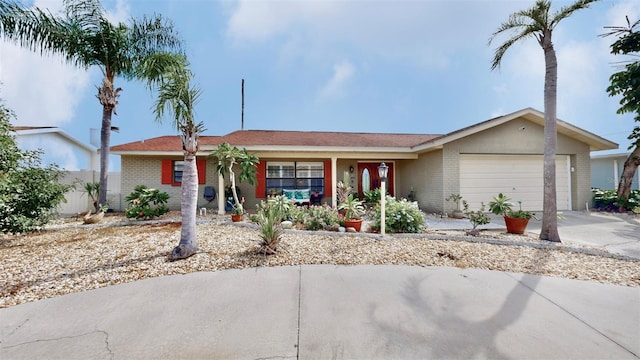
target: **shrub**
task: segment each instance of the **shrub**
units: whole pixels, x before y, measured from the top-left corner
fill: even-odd
[[[311,206],[303,212],[306,214],[303,224],[307,230],[318,230],[331,228],[336,227],[340,224],[340,217],[335,209],[327,205],[321,206]]]
[[[366,191],[364,193],[364,202],[370,205],[374,205],[378,203],[381,199],[381,192],[380,188],[377,188],[372,190]]]
[[[475,211],[470,210],[467,202],[463,199],[463,206],[465,215],[469,220],[472,224],[472,230],[467,233],[476,236],[478,233],[477,226],[487,224],[490,222],[490,218],[488,216],[485,212],[485,206],[482,202],[480,209]]]
[[[24,151],[19,149],[13,135],[9,121],[13,114],[0,102],[0,233],[22,233],[37,230],[52,218],[58,205],[66,201],[64,194],[75,187],[59,183],[65,173],[55,163],[41,168],[41,157],[42,151]]]
[[[411,202],[405,199],[397,200],[394,197],[388,196],[386,197],[385,216],[386,221],[385,223],[386,231],[398,233],[417,233],[422,232],[424,225],[424,220],[423,215],[416,202]],[[381,207],[379,203],[375,209],[375,213],[374,218],[375,228],[380,229],[381,219]]]
[[[620,208],[632,209],[640,205],[640,190],[633,190],[631,191],[628,199],[618,198],[616,190],[605,190],[597,188],[593,188],[592,191],[594,195],[593,196],[594,208],[603,211],[607,211],[616,212]]]
[[[157,189],[150,189],[143,185],[139,185],[135,187],[134,191],[125,198],[129,205],[125,213],[127,218],[146,219],[154,218],[163,215],[170,210],[165,206],[170,196],[165,192],[161,192]]]

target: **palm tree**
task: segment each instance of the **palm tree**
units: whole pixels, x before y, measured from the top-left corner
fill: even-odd
[[[99,196],[98,201],[99,205],[106,205],[108,164],[109,158],[112,115],[116,113],[116,108],[122,88],[115,88],[114,79],[120,76],[128,80],[139,79],[144,72],[136,71],[142,62],[159,52],[180,50],[181,42],[174,31],[172,23],[158,15],[150,18],[134,19],[128,25],[123,23],[113,24],[106,18],[106,13],[99,0],[64,0],[64,13],[58,17],[38,8],[26,8],[11,0],[0,0],[0,35],[34,51],[42,53],[61,54],[67,62],[87,69],[93,66],[99,67],[103,74],[102,84],[98,89],[97,97],[102,107]]]
[[[507,32],[513,35],[495,50],[491,68],[494,70],[499,67],[506,51],[513,45],[521,40],[533,37],[543,49],[545,62],[544,101],[544,147],[543,176],[544,182],[543,215],[540,239],[561,242],[557,227],[556,178],[555,166],[557,139],[557,60],[552,38],[552,34],[554,29],[560,21],[568,17],[576,11],[585,8],[597,0],[579,0],[571,5],[563,7],[552,14],[550,12],[551,0],[537,0],[532,8],[512,13],[507,22],[503,23],[490,37],[489,44],[500,34]]]
[[[188,69],[188,60],[182,55],[176,54],[172,56],[176,61],[174,66],[168,66],[166,72],[162,74],[155,74],[147,73],[151,79],[159,79],[158,97],[154,107],[154,111],[157,121],[162,121],[166,111],[170,113],[173,122],[180,134],[184,156],[184,162],[181,186],[181,214],[182,222],[180,243],[173,250],[170,256],[170,260],[184,259],[194,254],[197,250],[196,225],[196,212],[198,192],[198,175],[196,161],[196,154],[199,149],[198,136],[205,130],[202,122],[196,124],[194,117],[194,107],[201,93],[200,89],[190,86],[190,80],[193,75]]]

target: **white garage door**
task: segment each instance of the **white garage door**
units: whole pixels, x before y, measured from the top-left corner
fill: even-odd
[[[460,154],[460,193],[473,210],[479,208],[481,202],[487,203],[500,192],[511,198],[516,205],[514,209],[518,209],[518,201],[522,201],[522,210],[539,211],[543,209],[543,155],[488,155]],[[557,206],[558,210],[570,210],[570,189],[568,156],[556,156],[556,178]]]

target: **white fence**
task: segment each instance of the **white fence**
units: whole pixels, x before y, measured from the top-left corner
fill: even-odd
[[[65,195],[66,203],[62,203],[58,208],[59,214],[76,214],[93,208],[91,201],[84,191],[84,184],[90,182],[99,182],[99,172],[87,170],[81,171],[69,171],[64,179],[61,180],[61,183],[68,184],[75,184],[75,190],[71,190]],[[110,172],[108,175],[107,201],[110,208],[116,211],[122,211],[124,207],[120,190],[121,182],[121,172]]]

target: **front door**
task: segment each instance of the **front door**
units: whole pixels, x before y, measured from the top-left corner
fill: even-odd
[[[363,198],[366,191],[374,190],[380,188],[380,178],[378,174],[378,168],[380,164],[379,162],[371,163],[360,162],[358,165],[358,194],[360,198]],[[394,185],[393,181],[394,177],[394,163],[384,163],[389,167],[387,177],[387,181],[386,185],[388,194],[394,197]]]

